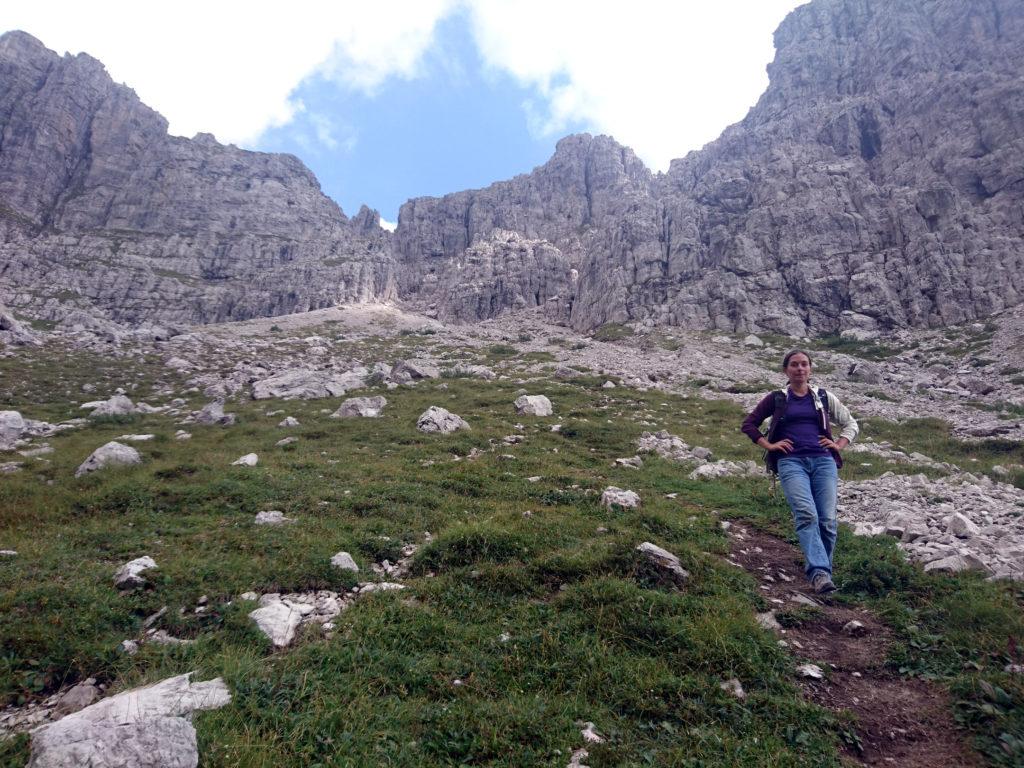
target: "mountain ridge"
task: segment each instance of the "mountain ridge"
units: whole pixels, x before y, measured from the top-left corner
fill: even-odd
[[[0,255],[0,274],[16,288],[0,291],[0,299],[21,312],[58,321],[65,307],[96,308],[119,322],[213,322],[312,309],[350,301],[400,301],[447,320],[473,321],[528,307],[542,307],[547,318],[588,331],[610,322],[791,334],[869,333],[906,326],[936,326],[978,318],[1022,302],[1024,284],[1024,9],[1009,0],[981,4],[950,0],[816,0],[792,11],[777,30],[769,86],[745,117],[703,148],[673,161],[666,173],[652,173],[631,150],[606,136],[574,135],[560,139],[551,158],[533,171],[478,189],[406,201],[393,235],[379,228],[379,215],[367,208],[349,220],[297,158],[227,148],[205,134],[190,140],[166,136],[166,122],[123,86],[115,86],[95,59],[29,51],[20,71],[8,49],[32,47],[29,36],[0,40],[0,65],[8,91],[0,95]],[[24,140],[33,119],[60,129],[43,149]],[[71,74],[86,82],[87,109],[68,93]],[[34,117],[24,103],[25,82],[41,83]],[[40,152],[56,159],[34,184]]]

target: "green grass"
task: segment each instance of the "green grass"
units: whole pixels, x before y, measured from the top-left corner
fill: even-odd
[[[607,323],[594,330],[592,336],[595,340],[605,342],[610,342],[622,340],[633,336],[633,332],[627,325],[620,323]]]
[[[684,468],[650,457],[639,470],[611,466],[616,457],[632,455],[641,431],[664,428],[727,459],[757,456],[737,430],[743,412],[734,403],[602,387],[602,377],[534,383],[552,399],[556,417],[540,420],[515,415],[516,381],[448,378],[392,391],[381,419],[334,421],[319,412],[338,401],[231,402],[236,427],[191,427],[192,441],[172,440],[177,424],[165,416],[136,416],[129,431],[156,433],[157,441],[139,445],[145,464],[73,479],[74,469],[92,449],[126,431],[126,424],[104,420],[48,439],[56,451],[0,485],[0,537],[20,554],[0,569],[0,703],[33,700],[90,675],[121,689],[185,671],[224,676],[235,695],[231,707],[196,716],[203,766],[419,765],[564,766],[581,741],[576,720],[593,720],[609,742],[592,748],[588,765],[837,766],[842,720],[802,699],[792,680],[792,660],[752,618],[765,605],[752,578],[723,562],[728,548],[719,517],[745,518],[786,533],[788,511],[755,480],[689,481]],[[849,600],[880,611],[899,633],[893,671],[931,677],[955,691],[958,714],[987,753],[997,754],[1022,733],[1023,691],[1002,673],[1011,637],[1023,638],[1019,591],[969,577],[932,577],[901,561],[892,544],[844,535],[839,569]],[[344,548],[363,566],[395,557],[405,543],[420,544],[405,591],[363,598],[339,617],[333,639],[307,630],[288,651],[275,653],[250,623],[239,593],[349,588],[357,577],[330,568],[329,557]],[[28,417],[53,419],[76,415],[81,383],[139,382],[132,396],[143,400],[170,382],[158,359],[140,363],[82,356],[60,359],[30,350],[0,362],[0,397]],[[890,426],[872,421],[866,429],[938,458],[970,451],[992,463],[1020,461],[1019,449],[996,442],[964,448],[932,421]],[[133,658],[117,653],[120,640],[138,635],[144,618],[167,605],[160,627],[197,643],[174,649],[146,646]],[[681,591],[662,581],[633,551],[645,539],[675,552],[693,577]],[[158,562],[151,589],[120,596],[110,582],[117,565],[145,553]],[[414,420],[428,405],[442,405],[467,418],[473,429],[446,437],[417,433]],[[639,510],[604,510],[597,500],[606,485],[632,488],[644,499]],[[276,529],[255,527],[251,518],[263,509],[278,509],[299,522]],[[28,747],[24,738],[0,744],[0,764],[24,765]],[[718,690],[718,682],[736,676],[749,694],[743,703]],[[516,347],[495,344],[481,354],[518,365]],[[261,456],[256,468],[231,467],[229,462],[252,450]],[[191,610],[200,594],[209,596],[211,611],[197,615]],[[287,432],[275,426],[285,414],[303,425]],[[524,443],[500,444],[522,422]],[[300,439],[282,450],[273,444],[287,433]],[[808,620],[802,609],[785,615],[787,622]],[[854,475],[885,471],[883,463]]]

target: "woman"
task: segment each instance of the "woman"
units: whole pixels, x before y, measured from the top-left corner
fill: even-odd
[[[755,443],[766,450],[769,471],[777,473],[793,515],[797,534],[806,562],[806,575],[816,593],[825,594],[837,589],[832,581],[832,558],[837,535],[836,517],[838,468],[842,466],[841,452],[858,435],[858,426],[847,408],[830,392],[812,388],[809,383],[812,367],[810,355],[802,350],[792,350],[785,355],[782,366],[789,383],[787,390],[768,393],[744,420],[741,430]],[[840,436],[836,441],[831,434],[830,420],[840,426]],[[759,426],[770,416],[772,420],[766,436],[759,431]]]

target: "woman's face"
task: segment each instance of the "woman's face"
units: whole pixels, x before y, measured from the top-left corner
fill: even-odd
[[[811,373],[811,362],[807,355],[802,353],[797,353],[790,358],[784,370],[791,385],[807,384]]]

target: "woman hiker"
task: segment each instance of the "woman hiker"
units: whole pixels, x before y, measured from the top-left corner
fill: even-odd
[[[809,354],[801,350],[792,350],[785,355],[782,366],[789,383],[786,391],[769,392],[743,421],[742,430],[755,443],[766,450],[769,472],[777,472],[784,494],[791,509],[799,542],[806,561],[805,572],[816,594],[825,594],[837,589],[832,581],[832,562],[837,533],[836,517],[838,469],[842,464],[840,453],[857,435],[859,428],[849,411],[832,392],[809,386],[812,364]],[[840,426],[840,437],[834,440],[830,427],[830,421]],[[772,419],[766,436],[758,428],[767,417]]]

